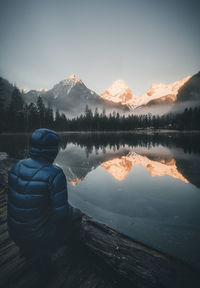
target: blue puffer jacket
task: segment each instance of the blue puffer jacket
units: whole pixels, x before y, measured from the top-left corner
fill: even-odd
[[[66,182],[66,178],[61,168],[52,164],[58,152],[59,138],[55,132],[47,129],[40,129],[35,131],[32,135],[30,143],[30,158],[18,162],[11,170],[9,175],[8,190],[8,230],[13,240],[38,240],[47,238],[55,233],[57,224],[67,220],[71,212],[71,207],[68,203],[68,195]]]

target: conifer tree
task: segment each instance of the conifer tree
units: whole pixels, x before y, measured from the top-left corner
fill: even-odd
[[[41,97],[42,96],[38,96],[37,103],[37,108],[39,119],[39,127],[42,128],[40,127],[45,127],[45,106]]]
[[[24,112],[23,107],[24,109],[24,103],[20,92],[18,88],[14,88],[14,89],[11,96],[11,101],[7,111],[8,126],[11,130],[12,131],[17,131],[15,130],[22,131],[24,130]]]

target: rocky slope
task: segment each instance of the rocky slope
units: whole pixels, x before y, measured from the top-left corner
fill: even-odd
[[[179,102],[192,101],[196,101],[200,102],[200,72],[199,72],[193,76],[186,82],[181,87],[179,91],[178,90],[177,99],[178,104]]]

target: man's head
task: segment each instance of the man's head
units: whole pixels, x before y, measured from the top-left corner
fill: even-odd
[[[58,153],[59,141],[59,137],[56,132],[48,129],[39,129],[35,131],[34,131],[31,137],[30,142],[30,148],[29,153],[31,157],[31,158],[38,159],[43,159],[49,162],[53,162],[56,157]]]

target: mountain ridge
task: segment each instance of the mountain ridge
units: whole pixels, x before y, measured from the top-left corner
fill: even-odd
[[[133,94],[131,90],[123,80],[117,80],[107,89],[99,95],[94,91],[88,88],[81,79],[72,74],[72,75],[56,84],[52,88],[47,91],[36,91],[32,90],[26,93],[25,94],[25,100],[29,102],[36,99],[40,94],[43,98],[44,102],[50,103],[57,108],[62,109],[75,115],[79,111],[83,112],[86,105],[93,109],[97,107],[120,110],[118,112],[130,111],[130,112],[142,107],[159,104],[171,104],[175,102],[179,90],[192,76],[188,76],[180,80],[174,82],[170,84],[157,83],[152,83],[150,87],[146,92],[139,96]]]
[[[149,102],[161,99],[162,97],[162,102],[174,102],[176,101],[176,97],[179,90],[191,77],[192,76],[188,76],[178,81],[174,82],[170,84],[166,84],[160,83],[161,84],[152,83],[150,87],[147,91],[147,92],[139,96],[140,95],[133,95],[132,92],[128,86],[123,81],[123,80],[118,80],[114,82],[112,86],[111,86],[100,95],[103,99],[109,100],[113,102],[120,103],[127,106],[132,110],[133,110],[141,106],[147,105]],[[122,83],[121,87],[120,88],[117,84],[121,83],[121,82],[118,81],[122,81]]]
[[[84,113],[86,105],[94,111],[95,108],[106,109],[107,113],[115,111],[121,113],[138,113],[143,114],[148,113],[152,113],[153,109],[155,114],[163,114],[171,111],[176,112],[178,111],[173,107],[178,107],[177,103],[179,104],[190,99],[192,101],[200,100],[200,72],[192,76],[188,76],[182,79],[169,84],[158,83],[160,84],[152,83],[147,91],[141,95],[135,95],[123,80],[116,80],[112,85],[99,95],[94,91],[88,88],[81,79],[73,74],[57,83],[49,90],[44,89],[28,91],[24,89],[21,89],[23,97],[26,103],[36,103],[38,96],[41,96],[45,105],[49,106],[67,113],[72,118]],[[10,88],[15,87],[12,84],[8,85],[9,82],[6,79],[0,78],[2,83],[3,94],[8,95],[7,97],[1,96],[5,98],[10,98],[11,90]],[[164,108],[164,113],[160,112],[159,107],[161,106],[166,108],[168,104],[168,112]]]

